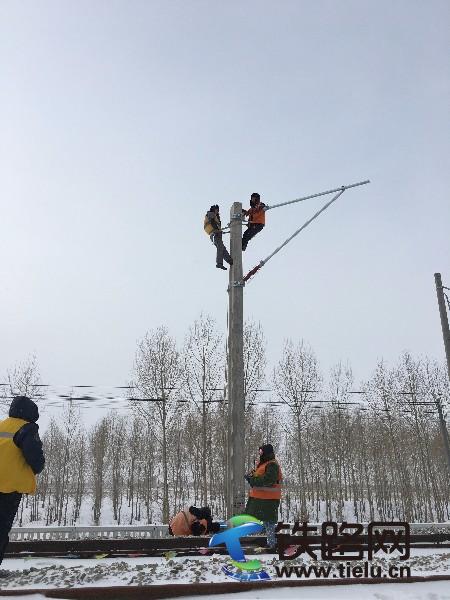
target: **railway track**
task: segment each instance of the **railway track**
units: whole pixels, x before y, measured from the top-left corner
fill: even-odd
[[[368,579],[364,578],[343,580],[335,579],[322,579],[299,581],[276,581],[237,583],[231,582],[209,583],[200,583],[161,585],[130,586],[58,588],[25,589],[13,590],[15,589],[0,590],[0,597],[5,596],[10,597],[40,594],[44,597],[67,600],[159,600],[187,596],[206,596],[269,589],[281,588],[347,585],[383,584],[422,583],[437,581],[450,581],[450,575],[433,575],[429,576],[413,576],[400,579]]]
[[[157,530],[150,527],[119,531],[115,528],[99,531],[87,528],[44,528],[17,532],[7,548],[6,558],[42,557],[55,558],[114,558],[191,556],[196,557],[213,553],[228,554],[224,546],[208,548],[209,537],[167,537],[162,525]],[[450,575],[434,574],[385,579],[363,578],[352,579],[322,578],[302,580],[273,579],[267,582],[246,582],[174,583],[161,585],[156,582],[152,584],[101,586],[75,585],[56,587],[33,587],[29,585],[0,590],[0,600],[2,596],[22,596],[30,594],[41,594],[45,597],[72,600],[154,600],[196,595],[202,596],[279,587],[292,587],[396,583],[415,583],[445,580],[450,581]],[[410,546],[412,556],[415,548],[450,548],[450,524],[429,524],[411,527]],[[262,550],[266,540],[265,536],[253,536],[240,539],[245,552],[248,556]],[[321,550],[322,536],[308,536],[308,549]],[[368,539],[366,531],[360,539],[366,551]],[[109,563],[100,563],[94,568],[109,569]],[[337,549],[344,549],[345,540],[339,539]],[[105,537],[93,537],[101,533]],[[89,537],[71,539],[84,535]],[[45,539],[49,535],[54,539]]]
[[[227,554],[225,547],[220,546],[210,550],[208,547],[209,537],[184,537],[175,538],[161,538],[97,539],[93,538],[72,540],[33,540],[13,541],[9,543],[5,556],[9,558],[40,557],[92,558],[105,557],[126,557],[147,556],[151,557],[166,556],[172,554],[179,556],[197,556],[212,553]],[[410,548],[429,548],[433,547],[450,548],[450,533],[413,534],[410,538]],[[252,553],[265,546],[266,540],[265,536],[253,536],[241,539],[242,546],[247,553]],[[322,541],[321,536],[308,536],[308,546],[312,549],[320,549]],[[367,549],[367,535],[360,538],[364,548]],[[345,542],[339,542],[342,547]]]

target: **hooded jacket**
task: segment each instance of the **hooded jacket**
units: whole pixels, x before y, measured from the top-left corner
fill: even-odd
[[[190,507],[187,509],[183,510],[178,513],[171,519],[169,524],[174,536],[185,536],[192,535],[192,525],[196,522],[200,522],[205,528],[205,532],[208,528],[208,522],[205,515],[197,516],[202,511],[194,507]]]
[[[260,447],[263,452],[257,467],[252,473],[246,476],[247,481],[251,487],[245,510],[245,513],[253,516],[265,522],[271,522],[276,523],[278,519],[278,511],[280,502],[278,489],[274,497],[267,497],[273,494],[264,494],[264,488],[271,491],[275,487],[279,489],[277,485],[282,477],[280,468],[275,458],[273,447],[270,443]],[[263,490],[261,495],[250,491],[255,487]]]
[[[33,401],[24,396],[17,396],[11,404],[8,418],[0,422],[0,492],[5,493],[17,492],[22,493],[34,493],[36,489],[36,480],[35,475],[43,470],[45,462],[39,432],[39,428],[36,422],[39,417],[38,407]]]

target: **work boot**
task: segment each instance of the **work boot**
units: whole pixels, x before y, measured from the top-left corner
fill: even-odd
[[[228,270],[227,269],[224,265],[216,265],[216,268],[224,270]]]

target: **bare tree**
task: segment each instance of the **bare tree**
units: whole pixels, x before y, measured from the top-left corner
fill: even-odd
[[[256,401],[265,395],[262,391],[265,383],[265,374],[267,362],[266,355],[266,342],[261,324],[251,321],[247,321],[244,326],[244,345],[243,349],[244,365],[244,389],[245,411],[245,454],[246,470],[252,469],[255,465],[255,453],[259,445],[270,441],[262,436],[258,422],[258,413]]]
[[[12,368],[7,370],[6,377],[6,385],[0,386],[0,405],[5,409],[9,406],[13,397],[19,395],[31,397],[37,404],[43,395],[41,387],[42,387],[40,375],[36,356],[32,355],[20,363],[15,364]]]
[[[91,452],[93,503],[93,519],[95,525],[99,525],[100,521],[103,499],[105,491],[105,482],[106,460],[109,443],[109,439],[110,427],[107,419],[103,418],[99,423],[94,426],[90,433],[89,438]]]
[[[134,388],[141,400],[132,400],[130,403],[134,412],[144,418],[147,423],[155,423],[155,437],[160,447],[161,451],[163,482],[163,497],[162,516],[164,522],[168,522],[169,516],[168,448],[168,433],[175,420],[181,418],[181,405],[174,401],[182,379],[182,367],[179,353],[174,340],[169,334],[165,327],[160,327],[152,332],[147,334],[139,344],[136,355],[134,375]]]
[[[113,516],[119,526],[121,522],[121,513],[125,481],[126,449],[127,445],[125,444],[127,427],[126,424],[126,417],[117,415],[112,412],[108,415],[110,437],[109,446],[107,450],[107,458],[111,471],[111,497],[113,509]]]
[[[330,375],[328,396],[331,402],[331,406],[330,415],[333,421],[333,435],[330,439],[330,451],[334,464],[334,486],[336,491],[337,501],[337,519],[342,522],[344,515],[344,502],[348,496],[349,480],[348,471],[349,459],[351,448],[351,436],[347,433],[351,431],[351,418],[349,412],[349,394],[353,385],[353,375],[349,365],[344,365],[340,362],[332,368]]]
[[[267,363],[266,354],[266,342],[261,323],[256,323],[252,321],[247,321],[244,326],[244,346],[243,350],[244,358],[244,395],[246,403],[254,401],[260,396],[259,391],[265,380],[265,372]]]
[[[81,508],[86,489],[87,469],[87,447],[86,434],[84,428],[81,426],[75,439],[74,443],[73,454],[74,458],[73,463],[72,480],[73,510],[71,522],[72,526],[76,524],[80,517]]]
[[[187,397],[195,407],[195,412],[201,419],[200,423],[201,453],[200,459],[201,475],[201,502],[206,506],[208,502],[208,490],[207,469],[209,454],[211,446],[209,442],[211,432],[209,420],[212,403],[218,398],[218,391],[223,390],[224,367],[223,338],[217,333],[216,322],[209,316],[201,314],[199,319],[190,327],[185,342],[183,352],[183,382]]]
[[[305,467],[304,446],[302,435],[308,416],[307,408],[316,393],[320,388],[322,380],[319,371],[318,362],[312,349],[302,341],[296,347],[291,340],[287,340],[284,345],[283,354],[273,373],[273,384],[277,395],[290,409],[293,419],[296,436],[297,458],[298,492],[300,499],[300,520],[308,520]]]

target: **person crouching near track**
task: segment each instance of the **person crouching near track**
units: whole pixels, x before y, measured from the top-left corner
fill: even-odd
[[[9,534],[23,494],[34,494],[36,490],[36,475],[43,470],[45,462],[41,441],[38,432],[39,428],[36,422],[39,418],[38,406],[26,396],[17,396],[12,401],[9,411],[9,417],[0,422],[0,563],[1,565],[9,538]],[[0,569],[0,577],[7,577],[10,573]]]
[[[263,522],[267,538],[267,547],[271,550],[276,550],[276,541],[275,530],[278,519],[278,512],[280,503],[281,495],[282,471],[275,457],[273,446],[270,443],[259,447],[259,463],[245,478],[250,485],[249,496],[244,513],[255,517]]]
[[[192,535],[196,536],[205,535],[209,533],[217,533],[220,529],[220,524],[212,521],[211,511],[209,507],[198,508],[194,506],[191,506],[179,512],[170,520],[169,527],[169,534],[173,536],[187,536]]]

